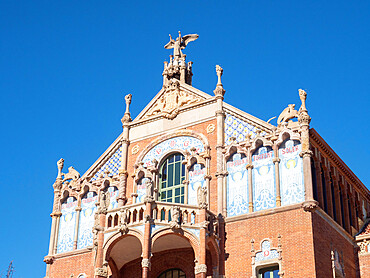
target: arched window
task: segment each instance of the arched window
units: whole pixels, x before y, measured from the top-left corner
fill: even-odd
[[[165,271],[158,276],[158,278],[186,278],[186,276],[184,272],[182,270],[178,269],[170,269]]]
[[[185,165],[181,163],[184,159],[184,157],[181,153],[176,153],[169,156],[163,163],[160,167],[160,171],[159,196],[159,201],[167,202],[180,203],[184,203],[185,187],[183,183],[185,176]]]

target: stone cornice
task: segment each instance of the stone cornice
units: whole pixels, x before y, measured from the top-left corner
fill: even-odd
[[[91,249],[87,248],[82,248],[84,249],[75,250],[67,252],[57,254],[53,255],[52,255],[55,259],[55,260],[67,257],[79,255],[91,252]]]
[[[370,202],[370,192],[361,181],[343,161],[335,152],[325,141],[317,132],[315,129],[311,128],[310,131],[310,142],[328,157],[338,170],[342,172],[347,179],[353,182],[353,184],[359,191],[363,193],[364,197]]]

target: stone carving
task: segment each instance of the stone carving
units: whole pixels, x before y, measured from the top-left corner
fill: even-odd
[[[171,35],[169,35],[170,39],[170,41],[163,47],[166,49],[174,49],[173,54],[173,56],[176,58],[174,59],[178,59],[184,56],[184,55],[181,50],[186,48],[187,44],[192,41],[194,41],[200,36],[197,34],[189,34],[182,37],[180,31],[178,31],[179,37],[174,40]]]
[[[100,196],[99,205],[99,213],[106,213],[107,210],[110,204],[110,194],[107,190],[107,192],[102,191]]]
[[[63,181],[69,180],[73,180],[74,181],[80,178],[80,174],[73,168],[75,167],[70,166],[68,169],[68,173],[64,174],[63,172],[62,174],[64,177]],[[59,161],[58,162],[59,164]]]
[[[174,206],[172,207],[171,208],[171,216],[170,227],[172,230],[176,230],[181,228],[180,225],[180,216],[181,212],[180,211],[180,207],[178,206]]]
[[[369,247],[369,243],[365,238],[363,241],[358,243],[358,245],[360,248],[360,254],[363,254],[367,252],[366,249],[368,245]]]
[[[131,152],[133,155],[138,153],[140,148],[139,145],[135,145],[132,149]]]
[[[201,98],[194,95],[189,94],[180,90],[180,82],[176,80],[170,80],[163,95],[159,98],[151,109],[147,113],[144,117],[149,117],[155,115],[161,115],[168,119],[172,119],[176,117],[179,112],[179,108],[183,106],[191,104],[197,102],[201,100]]]
[[[221,79],[222,73],[223,75],[223,70],[221,66],[217,65],[216,66],[216,72],[218,79],[218,81],[216,87],[214,91],[215,96],[223,98],[225,91],[222,84]]]
[[[43,261],[47,264],[53,264],[54,260],[55,262],[55,257],[53,256],[45,256]]]
[[[61,172],[63,168],[64,164],[64,160],[62,157],[59,161],[58,159],[57,166],[58,170],[58,174],[57,178],[61,179],[62,177],[62,172]]]
[[[95,271],[95,276],[97,276],[108,277],[108,273],[107,264],[106,261],[101,268],[96,268]]]
[[[206,130],[208,134],[212,133],[215,129],[215,125],[213,124],[209,124],[206,129]]]
[[[144,258],[143,258],[141,263],[142,267],[146,267],[150,269],[151,268],[151,264],[150,259]]]
[[[207,189],[204,187],[199,186],[197,190],[197,197],[198,207],[202,209],[206,209],[207,207]]]
[[[119,211],[121,211],[120,222],[120,231],[122,234],[126,234],[128,231],[129,213],[129,209],[127,208],[123,208]]]
[[[147,178],[148,179],[144,179],[144,184],[146,192],[146,194],[144,198],[144,202],[152,202],[154,201],[153,192],[153,183],[151,179]]]
[[[131,103],[132,96],[133,95],[129,94],[125,96],[126,108],[123,118],[121,120],[122,124],[124,124],[130,122],[132,120],[130,115],[129,108],[129,107]]]
[[[195,275],[202,273],[207,273],[207,266],[204,264],[200,264],[196,265],[194,269]]]
[[[295,104],[289,104],[287,108],[285,108],[279,116],[277,120],[277,124],[279,125],[283,122],[287,122],[292,119],[298,117],[298,112],[299,111],[295,110]]]

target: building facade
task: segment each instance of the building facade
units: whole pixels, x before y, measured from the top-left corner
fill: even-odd
[[[306,104],[307,93],[299,89],[300,107],[297,111],[294,105],[288,105],[279,116],[276,126],[257,118],[224,102],[225,91],[221,80],[223,69],[216,65],[217,82],[213,96],[192,87],[192,62],[186,62],[186,57],[181,50],[198,35],[179,36],[176,40],[172,39],[164,48],[175,49],[168,62],[164,62],[163,87],[134,120],[130,116],[131,95],[125,96],[126,110],[122,119],[123,132],[82,177],[72,166],[63,172],[64,160],[58,160],[58,174],[54,184],[54,198],[49,251],[44,260],[47,264],[46,277],[55,278],[78,277],[115,278],[138,277],[166,278],[217,277],[370,277],[370,227],[368,223],[370,208],[370,192],[330,147],[310,125],[310,118]]]

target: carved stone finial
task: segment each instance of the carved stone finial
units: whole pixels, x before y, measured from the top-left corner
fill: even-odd
[[[126,109],[123,117],[121,120],[122,124],[124,124],[130,122],[132,120],[130,114],[129,109],[130,103],[131,105],[132,96],[133,95],[129,94],[125,96]]]
[[[216,89],[214,91],[215,96],[219,96],[223,97],[225,93],[225,91],[222,84],[221,79],[222,73],[223,75],[223,70],[221,66],[217,65],[216,66],[216,72],[218,79],[217,86],[216,84]]]
[[[64,164],[64,160],[62,157],[60,160],[59,159],[57,163],[58,173],[57,178],[60,179],[62,178],[62,171]]]
[[[301,102],[302,103],[300,109],[298,110],[302,111],[300,110],[304,111],[303,110],[307,111],[305,103],[307,97],[307,93],[303,90],[301,89],[297,90],[299,91],[299,94]]]

